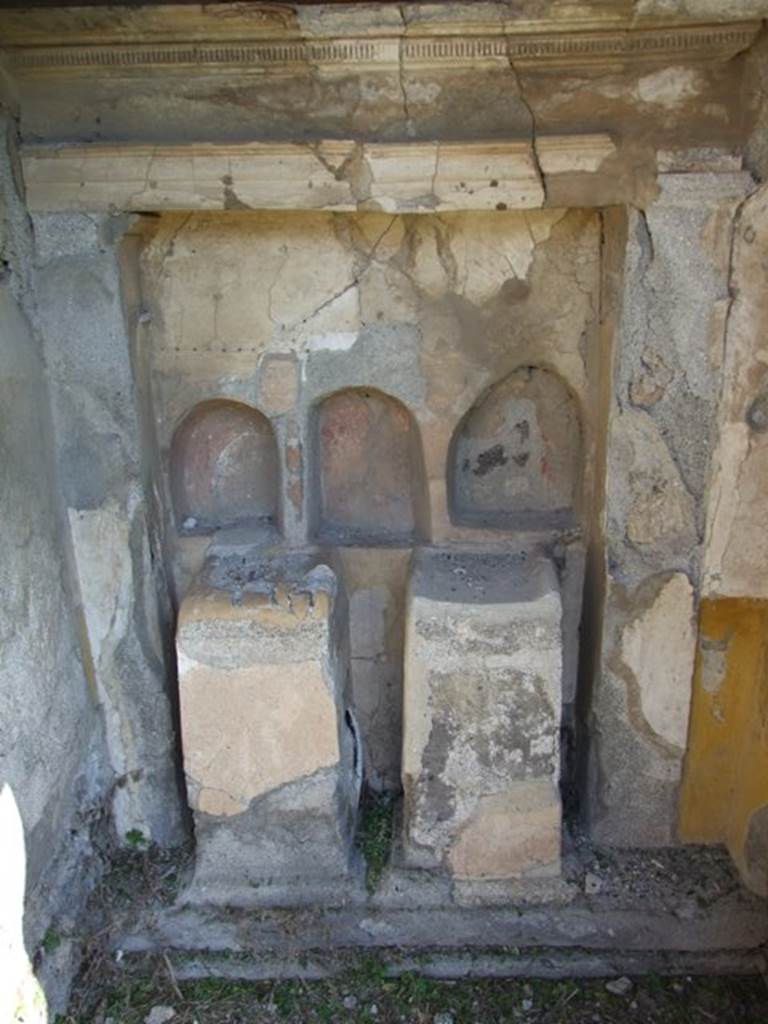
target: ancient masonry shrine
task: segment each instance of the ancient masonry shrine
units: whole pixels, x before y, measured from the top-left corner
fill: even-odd
[[[526,970],[618,969],[757,970],[768,934],[768,183],[768,0],[522,0],[518,2],[24,6],[0,9],[0,453],[3,546],[0,639],[0,1022],[54,1020],[81,962],[89,896],[122,846],[177,851],[179,884],[171,899],[145,902],[107,938],[124,956],[163,950],[184,971],[264,976],[320,949],[480,950],[529,949]],[[362,836],[382,807],[389,818],[385,851],[375,873]]]

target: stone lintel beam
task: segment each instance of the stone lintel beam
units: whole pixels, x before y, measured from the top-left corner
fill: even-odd
[[[585,182],[616,152],[608,134],[587,135],[538,137],[534,147],[527,141],[456,143],[420,142],[397,144],[352,142],[208,144],[157,146],[129,144],[88,144],[25,147],[23,161],[28,206],[33,212],[288,209],[343,211],[366,210],[403,213],[540,208],[546,199],[542,176]]]

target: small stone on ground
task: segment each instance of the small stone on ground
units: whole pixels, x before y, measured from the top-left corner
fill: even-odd
[[[610,993],[619,996],[627,996],[633,989],[633,983],[628,977],[624,976],[614,979],[606,983],[605,988]]]
[[[598,876],[591,872],[587,872],[585,879],[585,891],[587,895],[594,895],[600,892],[602,888],[602,881]]]
[[[160,1005],[153,1006],[149,1013],[145,1018],[144,1024],[166,1024],[176,1016],[176,1012],[172,1007]]]

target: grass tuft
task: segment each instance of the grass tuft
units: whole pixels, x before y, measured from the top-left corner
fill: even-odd
[[[394,808],[394,799],[389,795],[381,795],[368,793],[362,802],[360,821],[358,830],[357,843],[365,859],[367,867],[366,883],[369,892],[373,892],[377,888],[389,859],[392,841]]]

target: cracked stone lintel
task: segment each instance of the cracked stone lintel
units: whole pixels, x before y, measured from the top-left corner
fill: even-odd
[[[326,140],[310,144],[256,143],[217,146],[213,144],[160,147],[125,144],[26,148],[23,158],[29,205],[33,212],[252,209],[317,209],[344,212],[373,209],[388,213],[539,208],[547,202],[545,182],[548,175],[595,173],[616,148],[608,135],[539,137],[532,123],[532,138],[527,140],[462,143],[411,142],[384,144]]]
[[[542,168],[538,145],[538,136],[536,116],[534,110],[526,96],[521,82],[519,72],[512,55],[510,39],[507,35],[506,41],[509,66],[517,88],[519,98],[525,107],[530,117],[530,143],[533,160],[539,179],[543,194],[543,201],[542,206],[546,206],[548,201],[548,193],[546,177]]]

